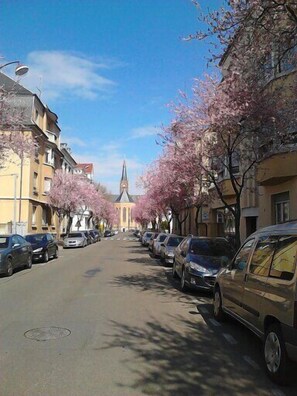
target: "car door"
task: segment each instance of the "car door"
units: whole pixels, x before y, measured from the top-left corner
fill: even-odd
[[[26,265],[28,262],[28,257],[31,252],[30,245],[22,236],[18,235],[17,234],[17,239],[19,244],[20,244],[21,257],[22,265]]]
[[[244,286],[242,304],[243,309],[242,312],[242,317],[252,325],[258,328],[259,324],[260,311],[263,300],[265,294],[267,281],[269,272],[275,249],[277,244],[278,238],[277,236],[262,235],[257,241],[255,248],[253,252],[244,277]]]
[[[48,233],[47,235],[46,233],[47,243],[48,245],[48,249],[49,257],[53,256],[55,253],[55,248],[54,239],[52,235]]]
[[[189,246],[189,238],[186,238],[178,247],[176,250],[175,255],[175,269],[179,276],[181,276],[182,270]]]
[[[21,244],[19,240],[17,235],[13,235],[12,238],[12,246],[11,250],[12,262],[13,268],[16,268],[22,266],[24,261],[23,253]]]
[[[224,271],[220,277],[220,281],[221,289],[223,296],[223,300],[224,307],[236,314],[242,316],[242,301],[244,289],[244,283],[247,267],[248,261],[254,246],[255,238],[253,238],[246,241],[237,253],[231,263]]]

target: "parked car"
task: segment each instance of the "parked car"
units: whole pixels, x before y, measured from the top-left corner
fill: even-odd
[[[158,232],[153,232],[150,239],[149,239],[148,243],[148,247],[149,251],[151,251],[152,253],[154,243],[156,239],[160,233]]]
[[[17,234],[10,235],[0,235],[0,272],[7,276],[11,276],[15,268],[24,267],[30,269],[32,266],[32,247],[30,243],[26,241],[23,237]]]
[[[144,233],[141,239],[141,242],[143,246],[148,246],[149,242],[150,239],[153,234],[153,232],[146,232],[148,231],[144,232]]]
[[[172,270],[174,277],[180,277],[181,286],[181,290],[184,291],[190,288],[205,290],[212,290],[214,285],[217,274],[221,268],[229,264],[234,255],[234,251],[232,247],[225,238],[219,238],[199,237],[190,235],[176,248]]]
[[[32,244],[33,253],[32,260],[41,260],[44,262],[48,262],[49,258],[58,258],[58,244],[52,234],[48,233],[40,233],[36,234],[29,234],[25,236],[26,241]]]
[[[112,231],[110,230],[105,230],[104,233],[104,237],[111,237],[112,235]]]
[[[90,232],[89,230],[90,234],[95,242],[101,241],[101,237],[99,231],[97,230],[90,230]]]
[[[251,330],[264,341],[263,351],[266,370],[269,377],[274,381],[281,384],[289,382],[296,371],[292,364],[292,360],[297,361],[297,277],[296,268],[297,246],[297,220],[287,223],[281,224],[264,228],[249,236],[236,254],[230,265],[220,271],[217,277],[214,288],[214,316],[219,321],[229,314]]]
[[[86,236],[87,241],[87,245],[89,245],[93,243],[95,243],[95,242],[92,236],[88,230],[84,230],[80,231],[85,234],[84,235]]]
[[[183,241],[184,237],[172,234],[167,234],[167,236],[165,240],[160,244],[160,258],[163,263],[172,265],[173,263],[174,256],[176,247]]]
[[[63,248],[79,247],[83,247],[87,246],[88,242],[86,237],[84,233],[82,232],[74,232],[70,233],[64,238],[63,243]]]
[[[152,246],[152,255],[155,257],[160,257],[160,253],[161,245],[165,240],[167,238],[168,234],[164,233],[159,233]]]

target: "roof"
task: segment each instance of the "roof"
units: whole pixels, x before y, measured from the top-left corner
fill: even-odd
[[[21,95],[28,95],[33,96],[34,94],[30,91],[25,88],[16,81],[15,81],[9,77],[4,74],[0,72],[0,86],[3,86],[5,90],[9,92],[11,91]]]
[[[123,189],[123,190],[119,196],[118,196],[114,202],[119,203],[134,203],[134,201],[132,197],[126,190],[127,189]]]
[[[126,163],[124,159],[122,173],[121,181],[126,181],[128,180],[127,175]]]
[[[76,168],[83,170],[86,174],[92,174],[94,169],[93,164],[94,163],[79,163],[81,164],[77,164]]]

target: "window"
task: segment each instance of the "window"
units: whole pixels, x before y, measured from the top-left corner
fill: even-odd
[[[284,222],[289,220],[289,203],[288,201],[284,201],[284,202],[277,203],[275,208],[276,214],[276,224]]]
[[[36,206],[32,206],[32,225],[35,225],[36,223],[36,212],[37,208]]]
[[[250,239],[252,240],[248,240],[242,247],[236,256],[233,262],[232,268],[235,269],[242,271],[246,268],[246,267],[250,252],[251,252],[253,244],[254,244],[254,239]]]
[[[43,207],[42,210],[42,226],[47,226],[47,211],[45,207]]]
[[[51,185],[51,180],[52,182],[51,178],[44,178],[44,193],[46,194],[50,191]]]
[[[274,212],[274,218],[275,224],[278,224],[284,222],[289,221],[290,217],[289,211],[290,201],[289,196],[289,192],[284,192],[286,193],[276,194],[272,196],[272,200]]]
[[[33,179],[33,191],[37,191],[38,181],[38,173],[34,172]]]
[[[39,115],[38,110],[35,110],[35,118],[36,124],[38,121],[38,119]]]
[[[126,208],[123,208],[123,222],[126,222],[127,212]]]
[[[271,262],[276,245],[277,241],[277,237],[275,236],[270,237],[266,236],[261,238],[260,238],[258,242],[252,257],[250,267],[250,273],[255,274],[261,276],[268,276],[269,271]]]
[[[296,262],[297,241],[297,237],[289,236],[284,236],[279,238],[272,264],[269,276],[286,280],[291,280],[293,277],[295,272]]]

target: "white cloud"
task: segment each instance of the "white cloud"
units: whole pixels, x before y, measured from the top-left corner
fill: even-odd
[[[161,129],[160,127],[150,126],[142,126],[144,127],[140,127],[132,129],[130,137],[130,139],[138,139],[143,138],[149,136],[157,136],[159,132],[160,133],[161,133]]]
[[[35,51],[28,54],[29,73],[23,78],[22,82],[34,92],[41,91],[41,97],[47,100],[75,96],[85,99],[93,99],[108,95],[114,90],[116,83],[102,75],[101,70],[107,70],[122,65],[114,60],[106,58],[97,62],[81,54],[67,52],[65,51]]]

